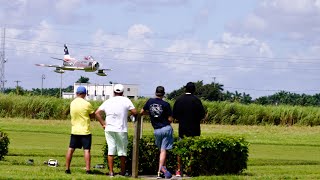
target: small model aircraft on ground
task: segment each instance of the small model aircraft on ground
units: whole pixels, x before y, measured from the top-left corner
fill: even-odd
[[[97,71],[97,73],[96,74],[100,76],[107,76],[106,72],[104,71],[109,71],[113,69],[100,69],[100,66],[98,62],[94,60],[95,59],[91,56],[86,56],[82,59],[84,60],[78,60],[74,58],[70,57],[67,46],[68,45],[64,44],[64,59],[52,57],[51,58],[63,61],[63,65],[55,65],[39,64],[35,64],[36,66],[49,67],[53,67],[57,68],[53,71],[55,72],[58,73],[64,73],[66,69],[67,70],[70,71],[79,70],[83,70],[86,72],[93,72]]]

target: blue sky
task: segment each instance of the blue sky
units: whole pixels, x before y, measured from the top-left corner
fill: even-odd
[[[53,69],[33,66],[37,63],[57,64],[61,63],[49,57],[63,57],[63,44],[67,43],[71,55],[80,58],[86,55],[91,55],[97,59],[103,67],[113,69],[107,77],[100,77],[92,73],[80,72],[68,72],[62,75],[64,87],[71,85],[81,76],[89,77],[91,83],[105,83],[114,82],[136,84],[140,84],[140,96],[152,96],[156,86],[162,85],[170,92],[183,86],[188,82],[202,80],[205,84],[214,81],[224,84],[225,90],[249,93],[254,98],[261,96],[273,94],[278,91],[283,90],[298,93],[314,94],[320,91],[318,73],[320,69],[319,55],[320,7],[320,1],[316,0],[153,0],[53,0],[0,0],[0,27],[6,27],[6,57],[8,61],[5,65],[5,87],[15,87],[17,80],[21,81],[19,85],[26,89],[41,88],[41,76],[45,73],[44,88],[60,87],[60,75],[53,72]]]

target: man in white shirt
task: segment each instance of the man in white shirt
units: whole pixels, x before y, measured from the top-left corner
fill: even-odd
[[[99,107],[95,113],[97,119],[103,127],[105,131],[106,140],[108,145],[108,156],[109,176],[114,176],[113,166],[114,156],[118,155],[120,159],[121,173],[119,174],[124,175],[125,173],[125,164],[127,153],[128,138],[127,123],[128,115],[128,111],[130,111],[132,115],[136,115],[137,112],[133,104],[129,98],[123,96],[124,87],[120,84],[116,84],[114,87],[114,94],[115,96],[107,100]],[[105,113],[106,117],[105,122],[101,115],[101,111]]]

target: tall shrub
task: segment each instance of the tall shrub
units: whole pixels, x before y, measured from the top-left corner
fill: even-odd
[[[3,159],[6,154],[7,156],[8,151],[8,147],[10,142],[8,137],[7,134],[0,131],[0,160],[2,160]]]

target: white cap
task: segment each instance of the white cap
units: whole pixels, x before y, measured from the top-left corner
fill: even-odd
[[[124,88],[122,84],[116,84],[114,87],[114,92],[118,93],[122,93],[124,90]]]

